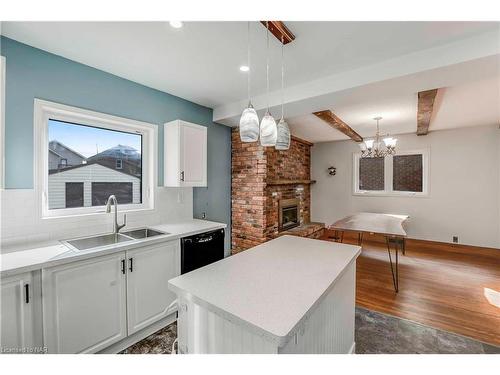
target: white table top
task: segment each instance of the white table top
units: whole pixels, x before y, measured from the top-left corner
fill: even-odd
[[[138,246],[139,243],[143,245],[178,239],[179,238],[208,231],[227,227],[226,224],[203,220],[193,219],[180,222],[167,223],[158,225],[152,225],[148,227],[169,233],[165,235],[145,239],[129,241],[90,250],[80,251],[72,249],[57,241],[46,245],[27,244],[25,250],[21,250],[0,254],[0,266],[1,276],[3,277],[71,262],[109,254],[130,249]],[[121,231],[132,230],[133,228],[128,227]]]
[[[405,230],[403,227],[403,223],[410,217],[407,215],[385,214],[375,213],[368,213],[362,212],[344,218],[332,224],[329,228],[333,230],[377,233],[392,236],[404,237],[407,235]]]
[[[169,288],[180,295],[189,295],[195,302],[220,315],[240,324],[244,324],[282,344],[286,342],[287,337],[293,334],[303,320],[312,312],[350,263],[354,261],[361,252],[361,247],[286,235],[175,278],[169,281]]]

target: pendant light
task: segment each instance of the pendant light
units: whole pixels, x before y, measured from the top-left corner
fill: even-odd
[[[281,67],[281,85],[282,93],[281,114],[281,118],[277,125],[277,137],[275,149],[280,150],[288,150],[290,146],[290,138],[291,138],[289,126],[288,125],[284,118],[284,43],[283,36],[281,42],[282,42]]]
[[[262,146],[275,146],[277,137],[277,128],[276,123],[269,110],[269,30],[268,23],[266,20],[267,51],[266,70],[267,92],[267,109],[265,114],[261,121],[260,128],[260,142]]]
[[[250,98],[251,77],[250,60],[250,22],[248,22],[248,27],[247,59],[248,69],[247,83],[248,105],[244,110],[240,119],[240,127],[239,125],[240,138],[242,142],[254,142],[258,140],[259,134],[259,121],[257,113],[253,107]]]

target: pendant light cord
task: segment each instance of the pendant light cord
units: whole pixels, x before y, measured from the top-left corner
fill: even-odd
[[[268,21],[266,21],[266,35],[267,39],[266,66],[266,72],[267,90],[267,110],[269,113],[269,32]]]
[[[248,73],[247,82],[247,86],[248,102],[250,105],[250,96],[251,78],[250,59],[250,20],[247,25],[247,35],[248,39],[247,44],[247,62],[249,70]]]
[[[281,38],[282,47],[281,52],[281,85],[282,93],[281,109],[281,119],[284,119],[284,44],[283,35]]]

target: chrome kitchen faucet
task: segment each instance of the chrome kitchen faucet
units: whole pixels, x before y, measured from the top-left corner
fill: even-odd
[[[111,211],[111,206],[113,203],[114,207],[114,228],[113,232],[114,234],[118,234],[120,229],[126,226],[126,214],[124,214],[124,219],[123,224],[118,224],[118,214],[117,201],[115,195],[110,195],[107,200],[106,203],[106,213],[110,213]]]

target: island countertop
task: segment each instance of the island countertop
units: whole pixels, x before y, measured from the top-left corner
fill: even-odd
[[[361,248],[357,246],[291,236],[283,236],[170,280],[169,288],[178,294],[185,294],[199,304],[214,312],[222,315],[234,322],[239,322],[280,343],[284,343],[296,330],[333,286],[347,268],[360,254]]]

